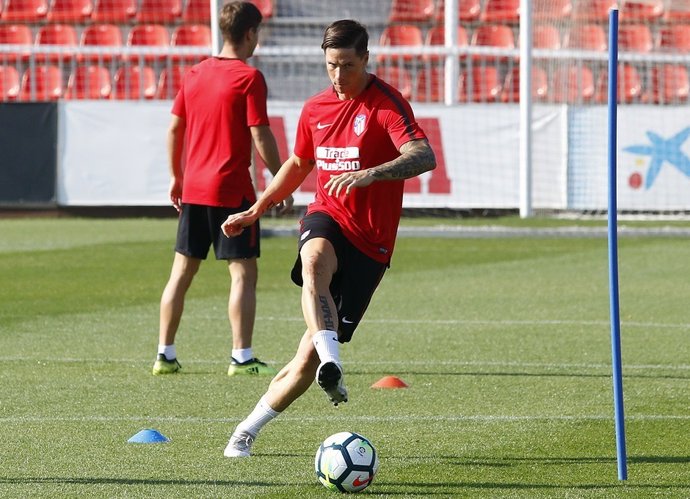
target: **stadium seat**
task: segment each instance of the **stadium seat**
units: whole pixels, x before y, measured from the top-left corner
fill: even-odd
[[[181,18],[182,6],[181,0],[141,0],[136,17],[137,23],[148,23],[171,24],[175,23]]]
[[[37,23],[44,21],[48,11],[48,0],[7,0],[6,4],[1,16],[2,20],[7,22],[18,21],[16,22]]]
[[[519,20],[519,12],[520,0],[486,0],[479,19],[483,22],[494,23],[517,23]]]
[[[187,0],[184,5],[182,13],[182,21],[186,23],[203,23],[207,24],[210,23],[210,8],[208,0]]]
[[[566,35],[564,41],[564,48],[575,49],[589,50],[601,52],[606,51],[608,46],[608,39],[603,27],[597,24],[584,24],[580,25],[574,25]]]
[[[670,104],[687,103],[690,92],[690,81],[687,68],[683,65],[677,64],[662,64],[664,65],[652,67],[652,97],[652,101],[657,104]]]
[[[211,31],[209,26],[201,24],[184,24],[176,27],[173,32],[171,39],[171,45],[175,47],[187,46],[188,47],[208,47],[209,57],[211,53]],[[173,61],[186,61],[192,63],[201,62],[206,56],[193,55],[189,56],[173,55]]]
[[[502,101],[508,103],[518,103],[520,98],[520,68],[516,66],[507,72],[503,88]],[[548,95],[548,77],[546,71],[542,68],[538,66],[532,66],[532,98],[537,101],[543,101],[547,99]]]
[[[33,35],[31,29],[26,24],[0,24],[0,44],[24,45],[29,46],[33,44]],[[19,53],[5,53],[0,55],[0,61],[8,63],[15,63],[19,60],[28,61],[31,51],[28,49]]]
[[[547,20],[552,22],[561,20],[570,17],[573,7],[571,0],[534,0],[532,9],[533,18],[536,20]]]
[[[128,99],[134,100],[145,99],[154,99],[157,89],[157,84],[155,72],[152,67],[146,66],[123,66],[118,69],[114,78],[114,98],[119,100]]]
[[[643,53],[648,53],[652,51],[654,44],[652,34],[650,28],[644,24],[630,24],[628,25],[620,25],[618,31],[619,51]]]
[[[415,93],[413,100],[420,102],[440,102],[444,100],[444,71],[442,68],[432,67],[428,69],[419,71],[417,75]]]
[[[559,67],[554,73],[553,82],[550,93],[553,97],[554,101],[560,103],[576,103],[591,102],[594,97],[595,91],[594,76],[591,68],[585,65],[580,65],[574,64],[572,65]]]
[[[69,77],[65,99],[88,99],[97,100],[110,98],[112,90],[111,75],[108,68],[100,65],[81,65],[76,67]]]
[[[392,0],[389,16],[389,21],[402,23],[415,22],[427,22],[431,20],[434,14],[434,0]]]
[[[90,17],[93,10],[93,5],[91,0],[52,0],[50,8],[47,15],[47,22],[64,23],[77,23],[84,24]]]
[[[476,47],[493,47],[505,49],[515,49],[515,41],[512,28],[506,25],[482,24],[473,32],[470,45]],[[497,58],[493,56],[478,55],[473,57],[476,60],[496,60]],[[499,59],[507,59],[508,57],[503,56]]]
[[[264,20],[271,18],[274,14],[274,9],[273,0],[248,0],[252,3],[258,8],[261,13]]]
[[[657,47],[660,51],[667,52],[685,53],[690,52],[690,24],[678,24],[676,25],[671,25],[663,26],[659,29],[658,34]]]
[[[664,21],[670,23],[685,23],[690,22],[690,0],[671,0],[665,7],[665,12],[663,18]]]
[[[170,40],[168,31],[166,27],[160,24],[137,24],[130,29],[127,39],[126,45],[130,47],[153,47],[164,48],[170,46]],[[148,63],[152,61],[165,59],[166,55],[144,55],[142,59]],[[136,55],[132,55],[128,57],[132,61],[139,61],[142,57]]]
[[[647,97],[644,91],[642,80],[638,71],[634,66],[626,63],[623,63],[618,65],[617,74],[617,81],[618,85],[617,92],[617,101],[620,103],[641,103],[646,101]],[[600,72],[598,79],[595,100],[598,103],[605,104],[608,100],[608,70],[605,69]]]
[[[36,36],[35,45],[63,45],[69,47],[74,47],[78,45],[77,33],[74,26],[65,24],[44,24],[39,29]],[[61,60],[64,63],[68,63],[74,55],[74,51],[66,49],[62,52],[49,54],[36,54],[36,62],[47,62],[56,63]]]
[[[561,44],[560,31],[555,26],[549,25],[536,25],[533,29],[533,41],[532,46],[536,49],[557,50],[561,48]]]
[[[9,101],[16,100],[19,94],[20,86],[19,74],[16,68],[12,66],[0,65],[0,101]]]
[[[425,39],[425,45],[430,46],[434,46],[438,45],[443,46],[445,43],[445,31],[443,26],[435,26],[428,30]],[[458,26],[457,39],[456,47],[467,47],[469,43],[469,38],[466,29],[462,26]],[[440,55],[432,55],[423,56],[425,60],[434,61],[438,61],[444,57]]]
[[[379,45],[388,47],[399,46],[422,46],[423,42],[422,33],[419,27],[415,25],[405,24],[387,26],[383,31],[380,37]],[[396,62],[401,59],[407,62],[413,61],[415,57],[410,54],[400,56],[394,55],[381,55],[377,58],[379,63],[387,61]]]
[[[575,3],[575,7],[572,16],[575,21],[601,22],[607,22],[608,20],[610,9],[617,6],[619,0],[579,0]]]
[[[490,65],[473,66],[470,73],[466,71],[461,73],[459,83],[459,100],[462,102],[497,102],[501,100],[502,84],[498,66]]]
[[[459,20],[468,23],[470,23],[478,21],[481,14],[481,5],[480,0],[460,0],[458,10]],[[436,0],[436,17],[435,15],[436,22],[442,24],[445,16],[445,4],[444,0]]]
[[[621,2],[619,18],[621,22],[654,22],[662,17],[664,13],[664,5],[663,0],[626,0]]]
[[[156,99],[174,99],[180,89],[184,75],[192,66],[181,64],[177,64],[170,67],[167,67],[162,70],[158,82],[156,94]]]
[[[137,0],[95,0],[94,9],[91,16],[91,21],[99,23],[106,23],[125,24],[134,20],[137,10]]]
[[[397,89],[402,94],[404,98],[410,100],[412,93],[412,80],[408,71],[403,67],[388,65],[383,66],[379,66],[375,72],[377,76]]]
[[[59,99],[62,95],[64,90],[63,75],[62,70],[57,65],[49,65],[38,64],[32,68],[28,68],[24,73],[21,84],[20,97],[21,101],[46,101]]]
[[[93,24],[86,27],[82,32],[80,44],[84,47],[121,47],[123,43],[122,34],[119,26],[112,24]],[[99,53],[95,54],[90,54],[83,56],[86,60],[94,62],[98,61],[109,62],[113,60],[117,56],[111,53]]]

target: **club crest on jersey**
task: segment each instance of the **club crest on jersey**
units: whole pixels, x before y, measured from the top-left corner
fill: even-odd
[[[365,128],[366,122],[366,115],[364,114],[359,114],[355,117],[354,122],[353,129],[356,135],[359,136],[363,133]]]

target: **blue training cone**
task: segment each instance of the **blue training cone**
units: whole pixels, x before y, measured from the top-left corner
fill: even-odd
[[[156,430],[154,429],[145,429],[140,431],[131,437],[128,441],[128,443],[164,443],[169,442],[169,439]]]

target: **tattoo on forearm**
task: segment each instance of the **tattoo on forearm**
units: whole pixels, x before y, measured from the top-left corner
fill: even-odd
[[[319,300],[321,305],[321,309],[325,323],[325,327],[329,330],[333,331],[335,330],[334,321],[333,315],[326,296],[319,295]]]
[[[435,166],[435,156],[432,150],[426,141],[420,140],[416,140],[404,144],[401,148],[401,156],[392,161],[379,166],[372,169],[372,175],[379,179],[390,179],[395,180],[411,178],[427,171],[432,170]]]

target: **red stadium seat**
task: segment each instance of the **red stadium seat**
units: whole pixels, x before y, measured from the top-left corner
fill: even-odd
[[[91,16],[93,9],[93,5],[91,0],[52,0],[50,9],[47,15],[48,22],[67,23],[85,23]]]
[[[157,86],[155,72],[152,67],[146,66],[125,66],[118,69],[114,78],[114,98],[119,100],[128,99],[134,100],[145,99],[152,99],[156,96]]]
[[[582,25],[574,25],[566,35],[564,41],[564,47],[571,49],[579,49],[597,51],[606,51],[608,46],[608,39],[603,27],[597,24],[584,24]]]
[[[88,26],[82,31],[81,40],[81,46],[86,47],[98,46],[103,47],[121,47],[123,44],[122,34],[119,26],[112,24],[93,24]],[[117,56],[111,53],[109,54],[97,53],[99,54],[90,54],[83,56],[88,60],[94,62],[99,61],[110,62]]]
[[[514,67],[507,73],[503,87],[502,101],[509,103],[518,103],[520,98],[520,67]],[[538,66],[532,66],[532,98],[537,101],[543,101],[547,99],[548,95],[548,79],[546,71],[542,68]]]
[[[404,67],[392,66],[388,65],[379,67],[376,71],[377,76],[397,89],[402,94],[404,98],[410,100],[412,93],[412,80],[408,71]]]
[[[659,66],[652,67],[652,99],[655,104],[668,104],[687,103],[690,92],[690,81],[687,68],[679,64],[666,64]]]
[[[690,0],[672,0],[666,5],[664,17],[664,21],[671,23],[685,23],[690,22]]]
[[[210,23],[210,5],[208,0],[186,0],[182,13],[182,21],[186,23]]]
[[[476,47],[494,47],[506,49],[515,49],[515,41],[512,29],[506,25],[482,24],[474,31],[470,45]],[[477,55],[473,59],[496,60],[497,58],[492,56]],[[502,59],[507,59],[507,57],[499,57]]]
[[[533,18],[536,20],[547,20],[552,22],[568,18],[572,14],[573,6],[571,0],[534,0],[532,10]]]
[[[417,78],[416,90],[414,100],[421,102],[440,102],[444,100],[444,70],[441,68],[433,67],[427,70],[423,70],[418,73]]]
[[[45,24],[40,27],[37,33],[35,45],[63,45],[67,47],[74,47],[78,45],[78,40],[76,30],[73,25],[61,24]],[[36,54],[36,62],[49,62],[56,63],[59,61],[66,63],[70,61],[74,55],[73,50],[66,50],[60,53],[46,54]]]
[[[22,24],[0,24],[0,44],[23,45],[29,46],[33,44],[33,35],[29,26]],[[8,53],[0,54],[0,62],[15,63],[17,60],[28,61],[31,51],[28,49],[19,53]]]
[[[187,65],[177,64],[168,68],[164,68],[161,72],[156,93],[156,99],[174,99],[180,89],[184,75],[192,66]]]
[[[0,101],[16,100],[19,94],[20,86],[19,74],[16,68],[12,66],[8,66],[0,65]]]
[[[274,14],[274,9],[273,0],[248,0],[252,3],[258,8],[261,13],[264,20],[271,18]]]
[[[533,48],[538,49],[556,50],[561,48],[561,44],[560,31],[555,26],[549,25],[535,25],[533,31]]]
[[[428,30],[425,40],[425,45],[430,46],[438,45],[443,46],[445,43],[445,31],[443,26],[435,26]],[[458,26],[457,39],[456,47],[467,47],[469,43],[469,38],[466,29],[462,26]],[[423,59],[433,61],[438,61],[444,57],[440,55],[427,55]]]
[[[517,23],[519,20],[520,11],[519,13],[520,0],[486,0],[483,11],[480,16],[480,21],[491,23]]]
[[[498,67],[493,65],[472,66],[471,73],[463,72],[460,76],[459,88],[460,94],[458,99],[462,102],[497,102],[501,100],[502,84]]]
[[[94,100],[109,99],[112,91],[111,76],[110,72],[107,67],[96,65],[87,65],[85,66],[77,66],[70,76],[68,81],[67,90],[65,96],[66,99],[90,99]]]
[[[575,103],[590,102],[594,98],[595,88],[593,73],[590,67],[583,65],[573,65],[567,66],[563,66],[557,69],[554,75],[553,84],[551,88],[554,101],[561,103]]]
[[[31,23],[37,23],[45,20],[48,10],[48,0],[7,0],[1,19],[9,22],[13,21]]]
[[[389,17],[389,22],[427,22],[431,20],[434,14],[434,0],[392,0]]]
[[[579,0],[575,3],[575,7],[573,13],[573,18],[577,21],[600,22],[604,22],[608,21],[609,13],[610,9],[618,5],[618,0]]]
[[[622,51],[643,53],[647,53],[652,51],[654,44],[651,31],[647,25],[643,24],[632,24],[628,25],[620,25],[618,32],[619,50]]]
[[[25,71],[21,81],[20,98],[23,101],[46,101],[59,99],[62,95],[64,90],[63,75],[62,71],[58,66],[37,64],[34,68],[30,68]]]
[[[168,31],[165,26],[158,24],[137,24],[130,29],[127,40],[127,46],[132,47],[157,47],[162,48],[170,46],[170,40]],[[147,55],[142,58],[147,62],[165,59],[165,55]],[[129,59],[135,61],[139,61],[142,57],[133,54]]]
[[[621,2],[619,18],[621,22],[653,22],[661,18],[664,13],[664,5],[663,0],[626,0]]]
[[[134,20],[137,10],[137,0],[95,0],[94,9],[91,18],[92,22],[105,23],[125,24]]]
[[[622,103],[645,102],[647,98],[645,93],[640,75],[636,68],[632,65],[623,63],[618,66],[617,73],[617,81],[618,85],[617,92],[617,102]],[[608,99],[608,70],[602,70],[599,75],[595,100],[599,103],[606,103]]]
[[[209,54],[211,53],[211,31],[209,26],[201,24],[183,24],[174,29],[171,39],[171,45],[175,47],[187,46],[200,47],[204,47],[208,48]],[[172,58],[176,61],[187,61],[191,63],[198,62],[206,57],[204,56],[182,56],[176,55]]]
[[[661,27],[658,33],[658,38],[657,45],[658,49],[664,52],[672,52],[685,53],[690,52],[690,24],[680,24],[676,25],[669,25]]]
[[[460,22],[461,21],[470,23],[479,20],[481,13],[481,5],[480,0],[459,0],[459,11],[458,13]],[[443,23],[445,9],[444,0],[436,0],[436,23]]]
[[[382,33],[379,42],[381,46],[423,46],[423,40],[420,28],[414,25],[403,24],[401,25],[390,25],[385,28]],[[401,58],[407,62],[414,60],[414,56],[409,54],[400,56],[392,55],[383,55],[378,58],[379,63],[385,61],[397,61]]]
[[[138,23],[150,23],[171,24],[176,22],[181,18],[182,8],[182,4],[181,0],[141,0],[136,17]]]

